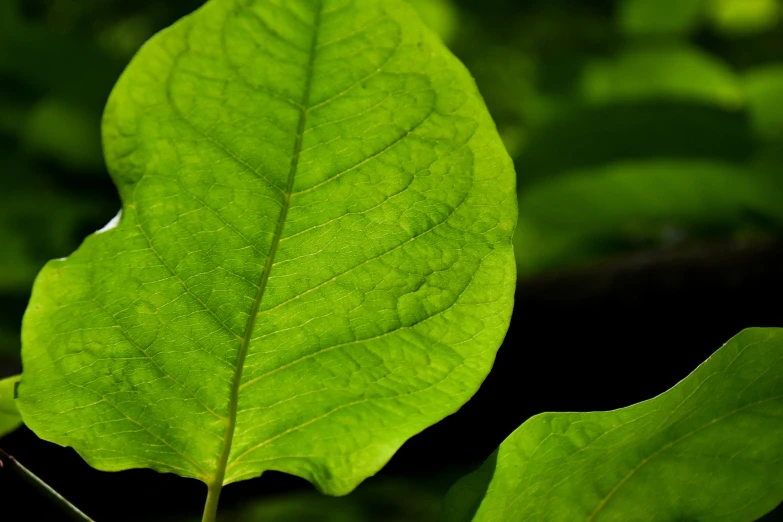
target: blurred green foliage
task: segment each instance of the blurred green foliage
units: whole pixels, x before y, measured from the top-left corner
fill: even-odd
[[[326,497],[314,491],[292,494],[249,504],[221,518],[221,522],[365,522],[431,522],[437,520],[442,500],[445,495],[445,489],[436,485],[389,479],[371,479],[348,497]]]
[[[577,267],[592,266],[641,252],[677,250],[693,242],[748,241],[782,235],[783,227],[783,2],[779,0],[408,0],[472,71],[517,167],[521,217],[515,239],[520,278]],[[113,84],[135,51],[153,34],[199,6],[203,0],[0,0],[0,359],[0,363],[18,361],[20,320],[35,275],[48,259],[70,255],[85,235],[99,228],[115,215],[120,202],[104,168],[100,140],[101,111]],[[440,493],[395,484],[365,487],[349,500],[302,494],[249,506],[226,519],[283,522],[288,520],[410,522],[433,519]]]
[[[468,20],[452,45],[474,73],[517,166],[520,200],[520,222],[515,239],[520,277],[597,263],[641,250],[678,249],[694,241],[745,241],[779,235],[783,224],[779,202],[783,200],[783,168],[778,151],[783,143],[783,29],[780,22],[781,3],[777,0],[629,0],[578,2],[555,0],[550,2],[492,3],[498,13],[482,12],[478,3],[463,1],[462,19]]]
[[[515,240],[521,277],[589,264],[648,249],[676,249],[694,240],[738,240],[779,235],[783,226],[783,152],[783,3],[772,0],[409,0],[472,71],[518,168],[521,219]],[[0,3],[0,166],[4,175],[0,201],[0,301],[0,358],[17,358],[19,318],[35,274],[49,258],[68,256],[84,237],[115,215],[119,202],[104,170],[99,136],[102,107],[114,82],[137,48],[155,32],[200,5],[200,0],[122,2],[118,0],[5,0]]]

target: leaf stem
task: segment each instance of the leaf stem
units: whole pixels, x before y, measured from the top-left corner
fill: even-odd
[[[222,482],[215,482],[208,486],[208,494],[202,518],[202,522],[215,522],[216,520],[219,499],[222,489]]]
[[[45,495],[56,502],[58,506],[73,519],[85,522],[94,522],[92,519],[72,504],[56,491],[19,462],[12,456],[0,449],[0,469],[8,468],[27,481]]]

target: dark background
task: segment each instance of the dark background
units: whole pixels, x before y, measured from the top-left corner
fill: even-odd
[[[436,516],[440,496],[457,477],[477,467],[509,433],[534,414],[546,411],[592,411],[623,407],[653,397],[674,385],[741,329],[753,326],[783,326],[779,305],[783,284],[783,5],[775,0],[410,0],[473,73],[517,167],[521,208],[516,244],[520,278],[511,329],[486,384],[463,410],[409,441],[382,472],[345,500],[320,499],[304,481],[274,473],[224,489],[222,505],[227,520],[300,521],[426,521]],[[35,274],[47,259],[68,256],[85,236],[112,219],[120,205],[102,162],[99,136],[101,111],[113,83],[137,48],[152,34],[201,5],[198,0],[0,0],[0,377],[19,372],[19,326]],[[98,521],[198,520],[206,491],[199,482],[143,470],[109,474],[92,470],[72,451],[41,441],[24,428],[2,439],[2,446]],[[32,489],[8,473],[0,472],[0,520],[62,520],[62,516]],[[781,509],[764,520],[783,520]]]

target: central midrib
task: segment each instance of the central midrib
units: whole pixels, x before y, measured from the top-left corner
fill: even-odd
[[[243,370],[255,324],[281,238],[289,209],[299,162],[309,107],[314,65],[323,9],[323,0],[319,0],[314,20],[310,54],[306,72],[294,153],[292,157],[286,189],[283,194],[283,204],[270,250],[263,269],[262,280],[260,284],[251,309],[250,314],[241,343],[234,378],[232,385],[227,422],[223,446],[219,459],[214,478],[210,487],[221,488],[224,482],[226,469],[231,450],[236,423],[239,394]]]

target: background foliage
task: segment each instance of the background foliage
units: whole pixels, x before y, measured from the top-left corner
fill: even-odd
[[[520,279],[514,322],[494,375],[465,411],[410,442],[371,488],[392,479],[394,486],[426,491],[414,507],[398,501],[410,495],[384,490],[403,511],[400,520],[431,520],[432,504],[455,476],[473,468],[530,415],[547,410],[593,410],[620,407],[651,397],[674,384],[730,337],[746,326],[783,326],[771,296],[783,289],[783,89],[783,3],[773,0],[410,0],[472,71],[516,163],[520,195],[520,222],[515,239]],[[85,236],[115,216],[120,202],[104,168],[99,137],[101,110],[117,77],[134,52],[151,35],[200,5],[200,0],[121,2],[117,0],[3,0],[0,4],[0,173],[0,378],[18,371],[19,326],[34,276],[47,259],[68,256]],[[180,485],[172,478],[141,471],[119,478],[92,471],[68,451],[50,447],[23,430],[4,440],[4,446],[33,468],[56,469],[46,476],[99,520],[132,494],[152,503],[165,498],[172,514],[187,516],[191,497],[202,498],[198,484]],[[268,520],[307,520],[289,511],[304,509],[308,489],[298,481],[274,476],[226,492],[226,504]],[[368,512],[390,514],[388,506],[368,504],[358,500],[323,501],[336,520],[365,520]],[[262,492],[296,494],[244,508]],[[129,521],[148,510],[144,501],[125,513]],[[115,491],[103,499],[95,491]]]

